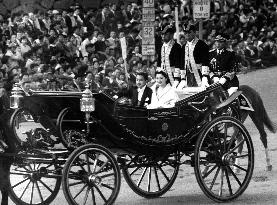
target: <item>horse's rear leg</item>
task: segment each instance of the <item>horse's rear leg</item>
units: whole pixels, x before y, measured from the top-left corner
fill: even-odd
[[[2,198],[1,205],[8,205],[8,191],[6,190],[1,190]]]
[[[261,140],[265,149],[266,161],[266,169],[267,171],[271,171],[272,170],[272,166],[270,160],[271,162],[270,157],[268,152],[267,135],[265,131],[264,124],[263,120],[262,122],[262,117],[264,116],[259,116],[253,115],[256,113],[251,113],[250,116],[253,122],[257,128],[259,132],[260,136],[260,140]]]

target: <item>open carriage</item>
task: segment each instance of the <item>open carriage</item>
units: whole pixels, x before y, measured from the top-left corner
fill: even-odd
[[[22,106],[11,113],[9,123],[12,137],[15,141],[17,150],[11,170],[10,176],[17,182],[10,182],[10,196],[18,204],[48,204],[56,197],[61,183],[66,198],[69,204],[85,204],[89,203],[98,204],[112,204],[116,199],[120,189],[121,176],[120,170],[131,189],[138,194],[147,198],[159,197],[169,190],[177,177],[180,165],[188,164],[194,167],[196,179],[203,192],[214,201],[221,202],[233,200],[242,194],[250,182],[254,166],[254,154],[252,142],[249,134],[240,121],[228,115],[230,106],[237,106],[236,100],[240,93],[240,91],[227,98],[222,95],[221,85],[213,85],[205,90],[180,101],[172,108],[155,109],[149,110],[145,108],[131,106],[127,104],[121,104],[119,100],[115,100],[104,93],[96,93],[89,97],[90,108],[80,110],[80,99],[85,98],[80,92],[36,92],[24,97]],[[48,149],[45,144],[51,142],[50,129],[62,140],[65,149]],[[49,132],[41,131],[43,125],[36,134],[33,129],[23,130],[28,127],[38,126],[46,116],[51,122],[56,124],[55,130],[50,127],[45,127]],[[246,145],[242,154],[238,156],[238,149],[242,144]],[[33,202],[34,194],[39,194],[39,201]],[[235,162],[237,158],[241,158],[241,164],[237,166]],[[242,171],[238,174],[233,171],[235,167]],[[52,180],[50,186],[48,181],[44,181],[45,178]],[[37,150],[39,145],[43,148]],[[18,176],[23,176],[20,181]],[[28,184],[19,188],[22,184]]]

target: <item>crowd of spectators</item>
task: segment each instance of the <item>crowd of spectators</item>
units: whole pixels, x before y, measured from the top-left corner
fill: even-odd
[[[99,9],[85,9],[76,4],[65,10],[34,11],[33,13],[14,13],[9,16],[0,16],[0,78],[2,83],[4,82],[6,90],[11,90],[13,82],[20,81],[26,90],[30,89],[37,90],[83,90],[86,83],[90,84],[92,89],[105,89],[111,92],[116,92],[130,84],[135,83],[135,73],[139,70],[147,72],[152,83],[156,62],[156,56],[149,61],[142,56],[141,49],[141,42],[142,36],[141,31],[142,5],[134,3],[130,4],[119,3],[106,5]],[[204,21],[203,37],[212,50],[215,36],[219,34],[228,36],[229,48],[235,51],[241,59],[241,66],[248,67],[264,67],[277,65],[277,3],[271,0],[263,1],[215,0],[211,0],[211,18]],[[155,22],[156,30],[155,35],[156,53],[160,52],[162,44],[161,29],[165,24],[174,24],[174,9],[177,1],[156,1],[156,17]],[[184,45],[186,40],[182,32],[183,25],[193,23],[192,10],[192,2],[188,0],[178,1],[179,13],[180,43]],[[127,58],[124,62],[121,53],[120,38],[126,37],[127,47]]]

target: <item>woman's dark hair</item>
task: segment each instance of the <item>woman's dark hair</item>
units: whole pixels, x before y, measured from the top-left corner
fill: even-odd
[[[163,75],[166,79],[166,84],[170,83],[171,85],[170,80],[167,73],[164,71],[156,71],[155,73],[155,77],[158,73],[159,74]]]

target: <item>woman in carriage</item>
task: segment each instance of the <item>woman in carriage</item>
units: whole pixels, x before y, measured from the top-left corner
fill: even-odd
[[[169,78],[166,71],[162,69],[158,69],[155,74],[156,80],[156,84],[154,84],[153,89],[153,91],[151,99],[151,105],[150,103],[147,107],[148,109],[163,108],[167,108],[174,107],[176,102],[179,100],[178,94],[176,92],[172,86],[171,86]]]

